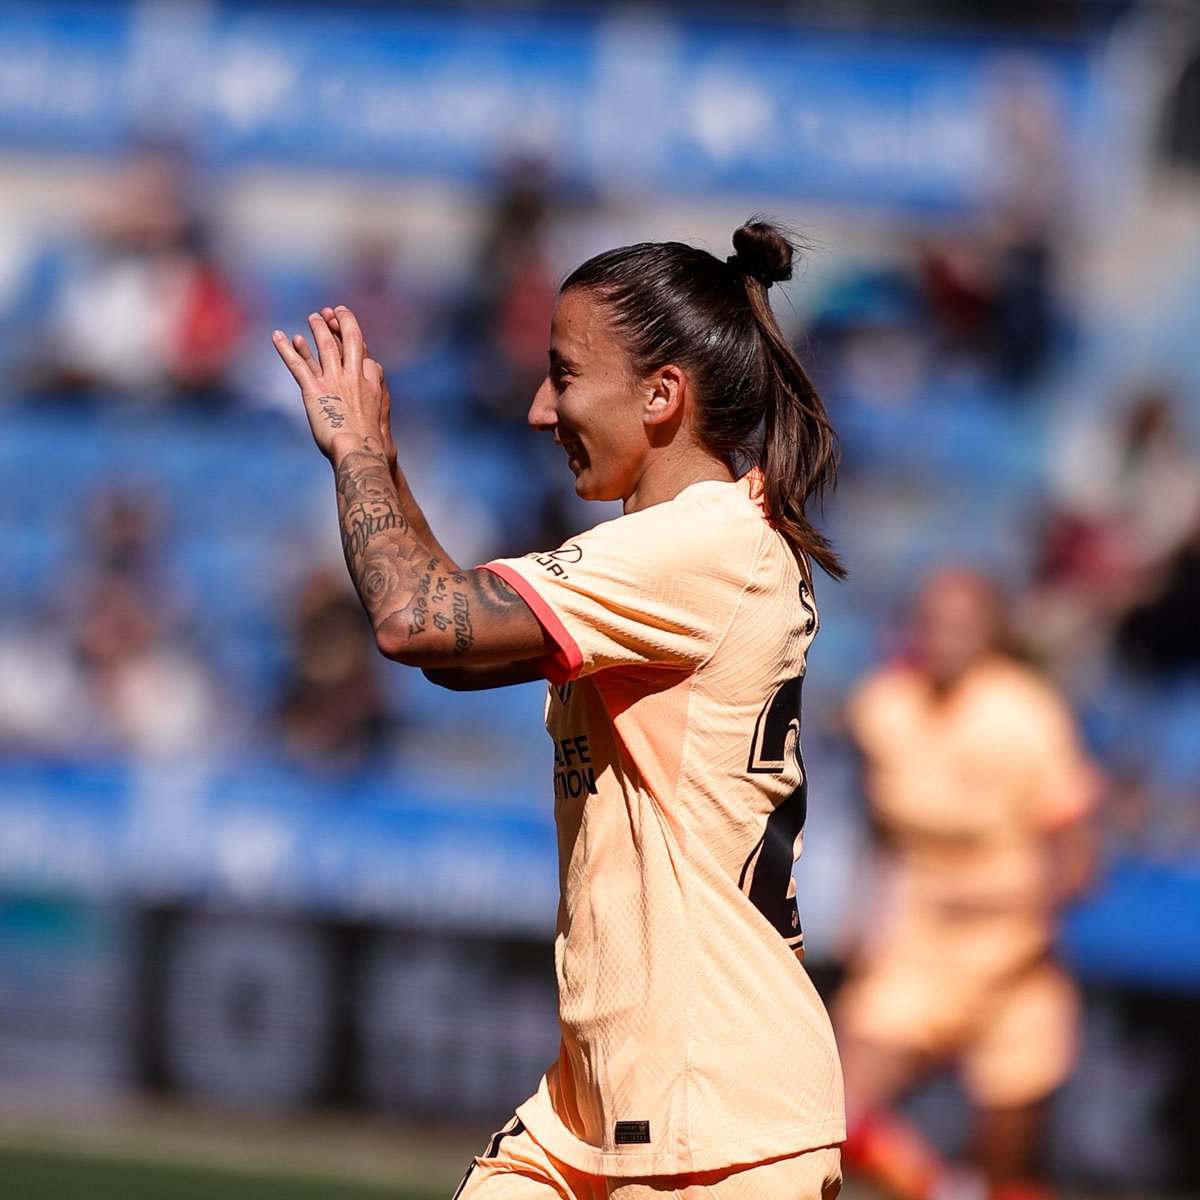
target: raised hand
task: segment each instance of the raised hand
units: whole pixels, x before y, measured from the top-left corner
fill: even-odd
[[[365,342],[356,318],[348,308],[341,306],[308,316],[316,353],[301,334],[290,340],[280,329],[273,332],[273,345],[300,388],[305,409],[316,445],[328,457],[333,458],[336,444],[341,438],[342,450],[371,448],[394,456],[394,447],[390,445],[390,403],[381,367],[365,355]]]

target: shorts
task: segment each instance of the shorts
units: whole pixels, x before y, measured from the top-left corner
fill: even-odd
[[[776,1200],[835,1200],[841,1188],[840,1150],[836,1147],[828,1147],[761,1163],[727,1168],[697,1174],[646,1178],[608,1178],[581,1173],[551,1157],[533,1138],[518,1117],[492,1137],[484,1154],[475,1159],[451,1200]]]
[[[834,1019],[839,1035],[915,1052],[934,1061],[955,1061],[968,1095],[979,1105],[996,1108],[1017,1107],[1043,1099],[1068,1079],[1075,1059],[1079,1008],[1076,990],[1064,971],[1047,958],[1005,975],[956,968],[952,960],[933,965],[928,958],[917,959],[889,953],[845,984],[834,1005]]]

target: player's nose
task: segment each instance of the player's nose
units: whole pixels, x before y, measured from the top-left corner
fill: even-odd
[[[548,375],[536,391],[527,416],[528,423],[534,430],[552,432],[557,424],[556,394]]]

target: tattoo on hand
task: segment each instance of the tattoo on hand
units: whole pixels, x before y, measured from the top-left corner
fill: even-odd
[[[341,429],[345,422],[345,415],[336,407],[344,402],[340,396],[330,394],[318,397],[317,402],[322,412],[331,426],[335,429]]]

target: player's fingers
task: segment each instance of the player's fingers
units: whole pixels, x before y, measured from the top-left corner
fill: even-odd
[[[301,356],[289,341],[285,333],[281,330],[274,330],[272,337],[273,344],[280,357],[302,389],[311,385],[314,381],[314,375],[308,360]]]
[[[319,370],[319,366],[306,340],[302,334],[296,334],[292,339],[292,345],[298,354],[308,363],[310,368],[314,373]]]
[[[396,458],[396,448],[392,428],[390,395],[383,367],[378,361],[367,357],[363,364],[363,373],[368,383],[378,388],[379,396],[379,427],[383,442],[385,454],[392,463]]]
[[[335,311],[339,322],[346,369],[353,375],[362,370],[365,348],[364,339],[357,319],[351,310],[344,306],[338,306]]]
[[[342,330],[338,315],[338,310],[327,306],[321,310],[321,314],[325,319],[331,329],[340,340],[342,336]],[[364,335],[362,339],[362,352],[365,358],[369,353],[369,349]]]
[[[390,395],[385,374],[382,365],[377,361],[368,357],[363,360],[363,373],[366,380],[378,389],[380,421],[385,432],[389,431],[391,414]]]
[[[319,313],[315,312],[309,315],[308,322],[312,331],[322,371],[328,371],[342,365],[342,355],[338,340],[333,334],[324,318]]]

